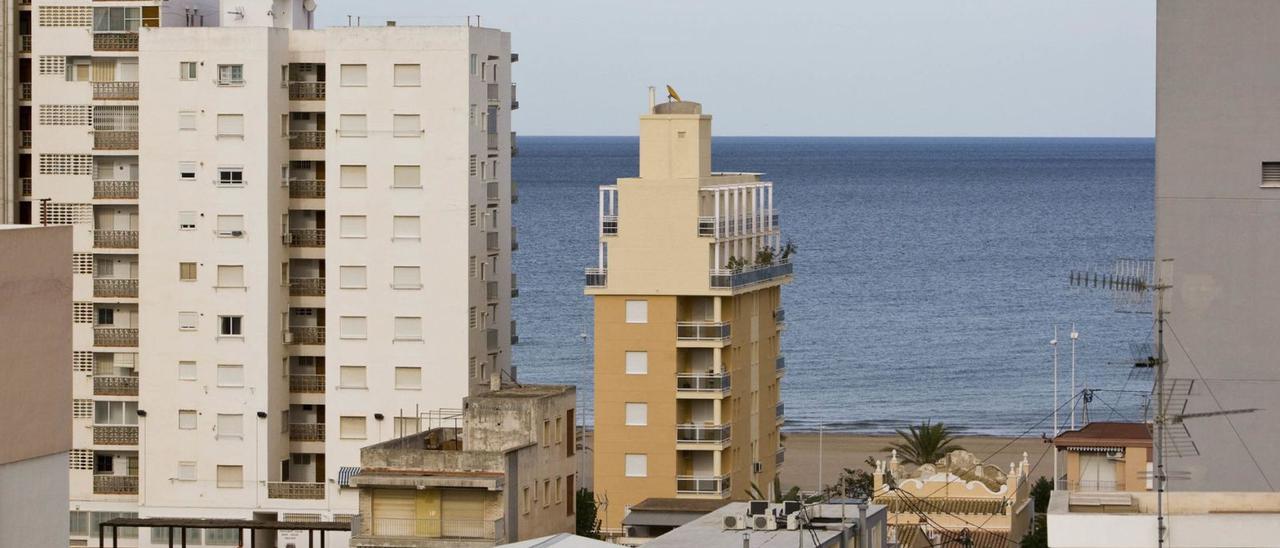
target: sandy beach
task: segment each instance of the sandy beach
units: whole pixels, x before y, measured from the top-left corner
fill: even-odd
[[[864,435],[837,433],[825,433],[822,437],[822,483],[832,484],[844,467],[854,468],[859,467],[871,471],[864,463],[868,457],[888,459],[888,452],[882,449],[899,439],[891,435]],[[1012,438],[1002,437],[971,436],[958,438],[959,445],[991,464],[1007,468],[1010,462],[1020,461],[1025,451],[1032,466],[1033,479],[1051,475],[1052,462],[1047,455],[1047,445],[1038,438],[1025,438],[1009,443]],[[784,490],[796,484],[803,490],[814,490],[818,483],[819,435],[813,432],[786,432],[785,437],[785,461],[780,475]]]

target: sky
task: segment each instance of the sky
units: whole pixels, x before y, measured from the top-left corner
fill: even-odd
[[[318,23],[323,26],[346,26],[348,16],[359,16],[363,25],[381,25],[389,18],[402,25],[464,24],[466,15],[480,15],[482,24],[511,32],[513,49],[521,55],[513,70],[521,106],[512,125],[522,135],[634,135],[647,103],[647,87],[673,85],[685,100],[698,101],[713,118],[716,135],[783,136],[998,136],[1151,137],[1154,132],[1155,0],[325,0],[318,0]]]

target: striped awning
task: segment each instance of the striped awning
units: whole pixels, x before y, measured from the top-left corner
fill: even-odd
[[[349,487],[350,478],[354,475],[360,473],[361,469],[360,467],[348,467],[344,466],[339,468],[338,477],[338,485],[341,487]]]

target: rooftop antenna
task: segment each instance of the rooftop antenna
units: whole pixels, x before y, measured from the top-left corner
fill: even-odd
[[[677,102],[682,102],[681,98],[674,88],[670,85],[666,85],[668,99]]]
[[[1165,295],[1172,285],[1164,276],[1165,264],[1173,261],[1164,258],[1159,273],[1154,259],[1120,259],[1115,262],[1111,273],[1100,273],[1085,271],[1072,271],[1069,275],[1070,286],[1109,289],[1112,293],[1116,311],[1132,313],[1154,313],[1157,327],[1154,355],[1149,361],[1154,371],[1155,408],[1152,412],[1152,421],[1155,464],[1152,478],[1157,494],[1157,547],[1164,548],[1167,531],[1165,520],[1165,495],[1170,474],[1166,467],[1167,453],[1171,449],[1180,456],[1192,456],[1200,454],[1184,423],[1185,419],[1248,413],[1258,409],[1243,409],[1196,413],[1184,413],[1194,383],[1194,379],[1166,379],[1167,357],[1164,344],[1164,329],[1168,311],[1165,305]],[[1182,405],[1177,413],[1169,414],[1170,403]],[[1177,472],[1178,477],[1186,477],[1183,473]]]

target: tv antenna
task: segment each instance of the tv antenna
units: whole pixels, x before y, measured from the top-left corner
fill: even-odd
[[[1116,312],[1154,314],[1156,322],[1156,338],[1154,348],[1147,361],[1154,372],[1155,408],[1152,413],[1153,442],[1155,455],[1155,469],[1151,476],[1157,493],[1157,547],[1164,548],[1167,529],[1165,521],[1165,495],[1171,474],[1166,468],[1167,452],[1171,451],[1181,457],[1199,455],[1198,450],[1185,425],[1185,420],[1189,419],[1254,412],[1258,409],[1223,410],[1214,412],[1186,413],[1186,406],[1194,386],[1194,379],[1166,379],[1167,357],[1164,344],[1164,329],[1168,311],[1165,305],[1165,294],[1172,286],[1157,269],[1155,259],[1117,259],[1110,274],[1085,271],[1071,271],[1068,282],[1074,287],[1111,289]],[[1187,479],[1188,473],[1174,472],[1178,479]],[[1169,413],[1170,407],[1177,407],[1178,413]],[[1170,263],[1172,259],[1162,259],[1160,263]]]

